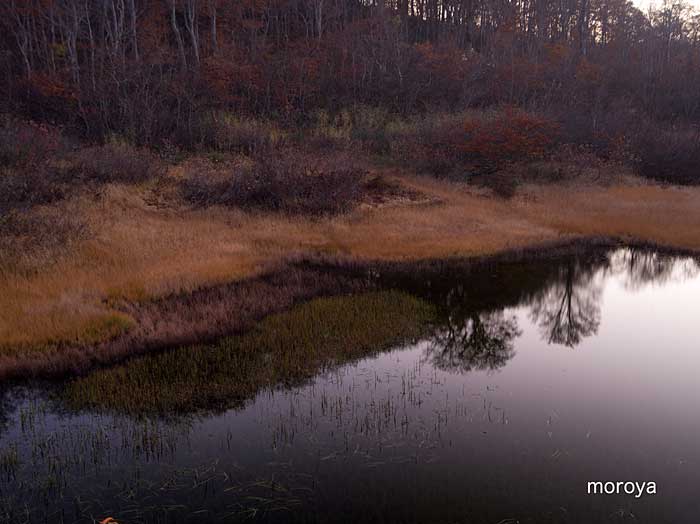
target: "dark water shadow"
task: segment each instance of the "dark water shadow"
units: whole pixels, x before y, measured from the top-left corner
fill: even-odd
[[[466,372],[475,370],[494,371],[505,366],[515,353],[515,341],[522,333],[515,315],[509,309],[530,307],[532,320],[539,325],[543,339],[549,343],[574,347],[584,338],[595,334],[600,323],[600,300],[602,280],[611,267],[610,252],[604,249],[579,253],[566,254],[544,260],[492,261],[488,263],[456,268],[443,267],[437,272],[420,275],[393,275],[392,284],[409,290],[434,306],[437,312],[426,353],[426,359],[439,369]]]

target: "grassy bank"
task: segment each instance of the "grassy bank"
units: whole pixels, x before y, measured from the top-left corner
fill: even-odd
[[[529,185],[521,188],[511,200],[501,200],[478,188],[391,171],[383,174],[424,195],[424,201],[395,201],[380,205],[368,205],[347,214],[322,220],[249,213],[223,208],[189,209],[156,208],[148,200],[148,188],[109,186],[98,203],[81,197],[66,205],[65,212],[81,217],[92,232],[86,237],[60,246],[54,251],[39,249],[33,252],[31,268],[6,266],[0,274],[0,347],[48,346],[63,341],[82,343],[112,334],[120,301],[139,302],[252,277],[301,254],[373,260],[411,260],[456,256],[477,256],[570,238],[593,236],[632,238],[687,249],[700,249],[700,189],[664,187],[632,180],[607,185]]]
[[[79,338],[68,340],[56,340],[37,345],[12,346],[5,348],[0,356],[0,375],[3,379],[34,377],[56,377],[81,374],[95,367],[115,364],[128,357],[178,346],[214,341],[224,336],[249,330],[262,318],[288,309],[299,303],[318,297],[361,292],[369,287],[369,282],[360,276],[346,276],[336,271],[295,266],[284,266],[263,275],[219,285],[202,287],[165,295],[157,298],[128,301],[112,299],[105,307],[113,311],[110,315],[123,320],[115,321],[112,332],[83,332]]]

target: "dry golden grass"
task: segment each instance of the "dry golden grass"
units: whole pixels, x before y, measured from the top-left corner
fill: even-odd
[[[92,234],[36,273],[10,269],[0,273],[0,348],[38,346],[57,341],[93,342],[128,329],[130,320],[113,307],[121,300],[141,300],[249,277],[298,254],[331,254],[369,260],[406,260],[461,255],[482,255],[563,239],[595,235],[633,238],[681,248],[700,249],[700,188],[667,188],[633,179],[624,179],[607,186],[565,184],[522,187],[511,201],[501,200],[475,188],[387,171],[384,176],[400,178],[402,184],[425,195],[424,200],[362,206],[349,215],[318,221],[246,214],[232,210],[216,209],[194,210],[183,207],[150,205],[153,188],[110,186],[100,200],[82,198],[69,203],[88,223]]]
[[[637,181],[607,187],[585,187],[581,188],[553,187],[529,188],[527,192],[535,198],[521,200],[516,210],[528,220],[537,224],[544,224],[559,231],[578,236],[608,236],[641,240],[671,247],[693,250],[700,250],[700,187],[665,187]]]

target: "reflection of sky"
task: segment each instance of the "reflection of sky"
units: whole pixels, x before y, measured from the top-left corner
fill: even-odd
[[[524,391],[528,388],[522,381],[543,385],[552,390],[553,397],[572,406],[578,405],[590,412],[601,415],[607,412],[611,418],[628,420],[629,424],[647,432],[680,433],[691,430],[700,437],[700,419],[690,415],[700,392],[700,344],[697,337],[698,318],[696,306],[700,291],[700,279],[670,282],[662,286],[650,285],[631,292],[620,277],[610,277],[604,284],[601,307],[601,322],[597,336],[586,338],[574,349],[543,344],[539,330],[529,322],[525,311],[520,312],[520,324],[525,332],[516,345],[518,354],[503,372],[504,377],[513,376],[513,386]]]

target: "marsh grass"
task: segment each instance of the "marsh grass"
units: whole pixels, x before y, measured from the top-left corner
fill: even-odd
[[[60,256],[70,250],[75,244],[89,235],[89,227],[75,214],[66,211],[67,206],[60,208],[45,206],[40,209],[29,212],[22,210],[13,209],[5,213],[0,213],[0,273],[28,273],[43,270]]]
[[[224,407],[242,403],[263,388],[273,388],[280,384],[295,385],[334,365],[360,358],[422,335],[434,312],[427,303],[397,291],[384,291],[351,296],[316,299],[283,313],[267,317],[251,331],[239,337],[229,337],[212,346],[199,345],[133,359],[120,367],[100,370],[70,383],[63,394],[71,407],[105,409],[121,412],[167,413]]]

